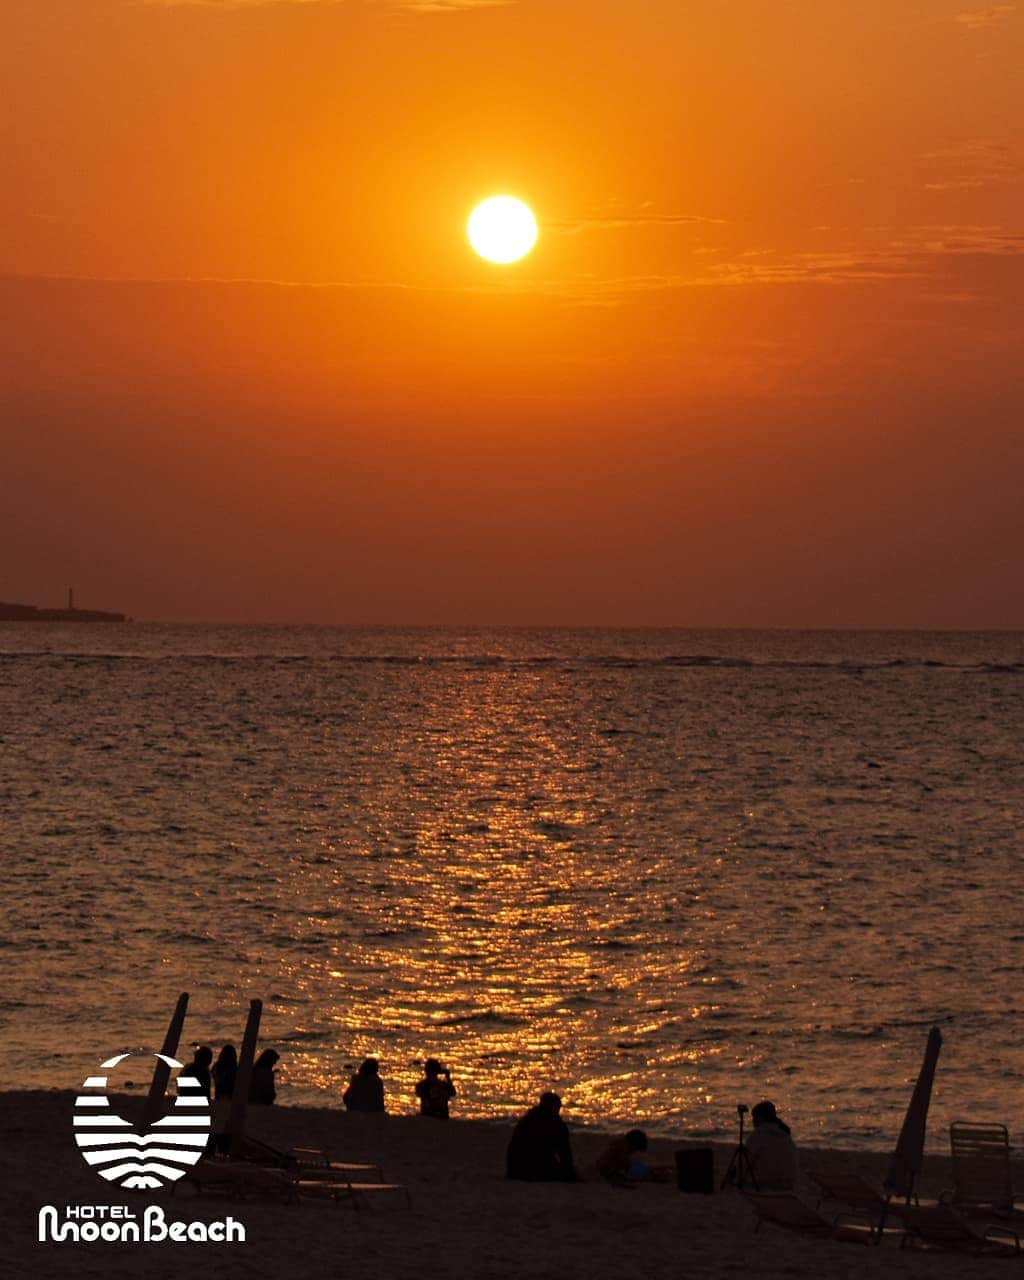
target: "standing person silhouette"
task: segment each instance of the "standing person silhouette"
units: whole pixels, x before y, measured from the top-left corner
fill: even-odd
[[[208,1100],[211,1094],[211,1073],[210,1068],[213,1058],[213,1050],[208,1046],[196,1046],[193,1059],[183,1070],[181,1074],[196,1079],[199,1085],[200,1090]]]
[[[223,1046],[212,1069],[212,1078],[214,1090],[215,1099],[230,1099],[233,1095],[238,1068],[237,1052],[234,1045],[229,1043]]]
[[[238,1065],[236,1046],[230,1043],[223,1046],[212,1068],[211,1072],[214,1092],[214,1099],[212,1119],[214,1149],[227,1155],[230,1145],[230,1138],[227,1131],[230,1117],[231,1102],[235,1087]]]
[[[248,1101],[255,1104],[272,1105],[276,1097],[275,1065],[279,1059],[279,1054],[270,1048],[260,1054],[253,1066]]]
[[[456,1096],[456,1091],[451,1081],[451,1072],[435,1058],[428,1058],[424,1064],[424,1078],[417,1083],[415,1092],[420,1101],[420,1115],[440,1119],[449,1119],[449,1101]]]

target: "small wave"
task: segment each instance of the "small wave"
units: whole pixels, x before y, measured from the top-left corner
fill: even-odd
[[[433,1019],[433,1025],[443,1027],[485,1023],[497,1026],[514,1027],[522,1027],[528,1025],[527,1020],[516,1015],[504,1014],[491,1010],[485,1010],[477,1012],[462,1014],[455,1014]]]
[[[548,839],[558,842],[568,842],[574,840],[577,833],[575,829],[567,824],[554,821],[541,820],[533,825],[534,831]]]
[[[756,660],[739,657],[729,657],[700,654],[696,655],[667,657],[655,661],[655,665],[693,667],[732,668],[745,668],[759,665]]]
[[[919,1017],[897,1018],[890,1018],[884,1025],[890,1028],[906,1028],[929,1027],[938,1023],[954,1021],[954,1014],[935,1015]],[[1005,1015],[1008,1019],[1012,1014],[1013,1010],[1007,1010]]]

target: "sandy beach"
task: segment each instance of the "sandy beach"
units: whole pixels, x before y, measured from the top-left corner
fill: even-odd
[[[143,1195],[111,1191],[82,1161],[71,1139],[71,1092],[12,1092],[0,1095],[4,1273],[17,1277],[181,1275],[183,1268],[211,1276],[374,1277],[378,1280],[459,1277],[603,1277],[784,1276],[989,1276],[1014,1265],[1012,1261],[811,1240],[768,1226],[755,1232],[752,1212],[735,1192],[685,1196],[668,1184],[620,1190],[601,1183],[591,1167],[606,1138],[592,1131],[573,1133],[574,1150],[585,1181],[575,1185],[527,1185],[505,1181],[502,1170],[508,1126],[468,1121],[435,1122],[411,1116],[368,1117],[333,1111],[277,1106],[252,1113],[249,1132],[279,1146],[318,1145],[337,1158],[380,1162],[388,1179],[403,1182],[411,1192],[411,1209],[401,1197],[380,1197],[376,1208],[356,1213],[349,1206],[311,1200],[292,1207],[270,1202],[193,1196],[188,1188]],[[158,1203],[170,1219],[214,1221],[231,1215],[246,1226],[246,1241],[233,1244],[38,1243],[38,1210],[49,1203],[62,1213],[66,1204],[127,1204],[135,1212]],[[887,1156],[804,1149],[803,1169],[824,1169],[839,1163],[880,1180]],[[926,1163],[922,1195],[936,1195],[949,1183],[948,1160],[932,1156]],[[669,1161],[678,1141],[652,1142],[653,1162]],[[717,1174],[725,1168],[730,1148],[715,1148]]]

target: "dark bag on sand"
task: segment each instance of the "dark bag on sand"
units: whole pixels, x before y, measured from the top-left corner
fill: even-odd
[[[713,1147],[680,1149],[675,1152],[675,1160],[677,1175],[677,1184],[680,1191],[690,1193],[712,1194],[714,1190],[714,1156]]]

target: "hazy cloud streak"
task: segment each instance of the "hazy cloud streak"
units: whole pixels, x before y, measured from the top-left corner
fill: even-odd
[[[725,219],[698,215],[655,215],[651,214],[627,215],[618,215],[547,220],[543,224],[544,229],[561,235],[573,235],[592,230],[624,229],[647,226],[669,226],[699,224],[728,225]]]
[[[971,30],[983,29],[993,27],[1017,11],[1017,4],[1007,4],[991,6],[985,9],[966,12],[956,15],[953,20],[957,23]]]
[[[953,172],[938,176],[924,184],[926,190],[972,190],[995,184],[1015,183],[1021,179],[1022,171],[1019,156],[1012,147],[1003,142],[990,139],[974,139],[927,153],[922,157],[928,163]]]
[[[239,10],[260,7],[310,5],[332,6],[337,7],[351,2],[348,0],[129,0],[129,3],[140,4],[147,7],[180,8],[205,8],[227,10]],[[503,6],[516,2],[514,0],[375,0],[375,3],[391,8],[423,13],[448,13]]]

